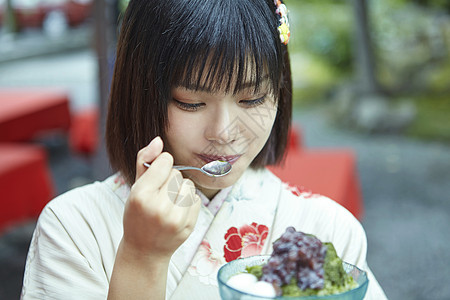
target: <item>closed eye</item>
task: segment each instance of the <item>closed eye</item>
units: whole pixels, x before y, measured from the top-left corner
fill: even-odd
[[[240,100],[239,103],[242,104],[247,107],[252,108],[250,107],[255,107],[264,103],[266,99],[266,96],[264,96],[262,97],[257,99],[247,100]]]
[[[176,106],[177,106],[181,109],[188,111],[196,111],[200,108],[206,105],[204,104],[206,103],[188,103],[184,102],[174,99],[173,100],[174,102]]]

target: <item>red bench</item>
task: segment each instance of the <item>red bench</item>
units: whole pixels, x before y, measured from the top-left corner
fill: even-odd
[[[296,147],[294,142],[290,141],[286,158],[284,162],[281,166],[270,166],[268,168],[285,182],[293,186],[326,196],[336,201],[349,210],[356,218],[361,219],[363,214],[363,204],[357,171],[355,155],[353,151],[349,149],[308,149]],[[291,138],[300,138],[300,131],[294,127],[291,133]]]
[[[0,232],[7,227],[30,218],[37,217],[44,206],[54,195],[52,179],[48,166],[46,153],[44,149],[36,145],[20,144],[24,142],[28,142],[42,134],[57,131],[67,132],[70,127],[70,111],[68,93],[61,89],[51,88],[0,88],[0,188],[1,192],[0,201],[2,209],[0,211]]]
[[[0,91],[0,142],[17,142],[28,141],[32,139],[42,132],[47,132],[50,130],[61,130],[67,132],[70,126],[70,112],[68,95],[64,90],[51,88],[2,88]]]
[[[77,112],[72,115],[72,122],[71,127],[69,133],[69,141],[71,149],[73,152],[88,156],[93,154],[97,149],[99,141],[99,114],[98,109],[94,108],[90,108]]]
[[[54,190],[50,172],[47,166],[47,159],[45,150],[38,146],[34,145],[0,144],[0,188],[1,194],[0,199],[0,233],[8,227],[17,223],[28,219],[37,217],[45,205],[54,195]]]

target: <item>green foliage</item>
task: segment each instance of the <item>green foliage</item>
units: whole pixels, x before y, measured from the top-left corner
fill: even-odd
[[[309,106],[314,105],[327,98],[329,92],[332,88],[342,78],[342,72],[338,70],[319,57],[312,54],[293,52],[295,53],[291,53],[291,64],[294,90],[293,91],[294,105],[299,107],[302,106]]]
[[[408,131],[408,135],[421,139],[438,140],[450,143],[450,124],[449,120],[450,112],[450,103],[448,95],[443,95],[441,96],[422,96],[416,99],[415,102],[418,114],[414,122],[410,127]]]
[[[120,0],[118,1],[119,11],[124,12],[127,7],[130,0]]]
[[[305,1],[291,0],[285,2],[290,12],[291,38],[289,47],[291,52],[295,52],[299,51],[314,55],[328,63],[331,66],[346,72],[350,71],[352,67],[352,57],[353,53],[351,28],[352,24],[352,13],[351,8],[346,1]]]
[[[433,71],[428,78],[428,82],[427,82],[430,88],[431,89],[435,91],[448,91],[446,92],[450,94],[450,62],[450,58],[445,62],[447,63],[442,63],[439,68],[434,69]],[[448,101],[450,102],[450,95],[448,97]],[[450,119],[450,115],[449,113],[449,117]]]
[[[440,9],[444,9],[448,12],[450,12],[450,1],[448,0],[403,0],[406,2],[410,2],[423,6],[425,6]]]
[[[317,1],[313,0],[306,1],[290,0],[284,0],[288,8],[291,30],[291,39],[289,43],[294,91],[294,105],[298,107],[314,105],[326,99],[334,86],[351,74],[353,61],[352,37],[353,13],[351,5],[345,0],[340,1],[328,0]]]
[[[377,75],[383,87],[393,91],[403,91],[395,97],[408,97],[417,107],[417,117],[408,129],[407,134],[422,139],[440,140],[450,142],[450,88],[449,84],[450,72],[450,15],[441,12],[450,12],[450,0],[378,0],[369,2],[370,27],[376,57]],[[351,1],[315,0],[285,0],[291,14],[291,41],[289,45],[294,85],[294,105],[299,106],[316,105],[328,96],[334,87],[351,76],[352,64],[353,9]]]

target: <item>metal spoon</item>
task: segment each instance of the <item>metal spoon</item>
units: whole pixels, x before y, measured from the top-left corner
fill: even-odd
[[[214,177],[219,177],[227,175],[231,170],[232,169],[232,165],[230,163],[226,161],[216,160],[217,161],[212,161],[206,164],[200,168],[190,166],[186,166],[174,165],[173,168],[174,168],[181,171],[182,170],[196,170],[200,171],[209,176]],[[151,167],[149,163],[144,162],[144,166],[149,167]]]

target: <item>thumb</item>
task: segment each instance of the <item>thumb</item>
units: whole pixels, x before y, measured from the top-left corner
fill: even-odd
[[[150,164],[162,153],[163,147],[163,142],[161,138],[162,137],[157,136],[151,141],[149,145],[144,148],[141,149],[138,153],[136,161],[136,176],[135,180],[137,180],[147,169],[148,168],[144,166],[144,162]]]

